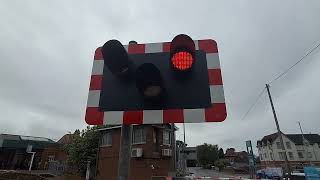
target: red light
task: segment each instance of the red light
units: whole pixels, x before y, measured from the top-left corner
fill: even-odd
[[[192,55],[188,52],[182,51],[177,53],[176,53],[172,56],[171,61],[174,67],[178,69],[179,70],[183,70],[181,71],[187,70],[191,68],[193,64],[193,59]]]

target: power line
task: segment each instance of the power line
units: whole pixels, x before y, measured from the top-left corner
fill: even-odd
[[[249,113],[257,103],[259,99],[260,99],[263,94],[265,90],[265,88],[263,88],[259,95],[254,102],[250,107],[246,113],[244,115],[241,120],[244,120]]]
[[[320,43],[318,44],[309,51],[301,58],[299,60],[286,70],[277,76],[271,81],[268,83],[270,84],[282,77],[284,75],[288,73],[292,68],[298,64],[308,56],[315,50],[320,46]]]

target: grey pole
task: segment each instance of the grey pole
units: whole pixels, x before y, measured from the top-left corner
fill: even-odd
[[[130,158],[131,140],[131,126],[129,125],[125,125],[123,124],[121,128],[121,142],[119,154],[119,159],[118,172],[119,180],[128,180],[129,178],[130,162]]]
[[[285,164],[286,172],[289,173],[290,173],[290,170],[287,156],[285,148],[284,143],[280,129],[280,128],[277,117],[273,103],[271,95],[269,88],[269,84],[266,84],[266,86],[270,102],[274,118],[276,125],[276,126],[280,140],[281,147],[284,152],[285,160]]]
[[[187,168],[186,155],[186,151],[185,153],[186,149],[186,145],[185,130],[185,123],[183,123],[184,140],[183,151],[183,173],[186,174]]]
[[[310,165],[311,164],[311,160],[313,159],[309,159],[308,155],[309,151],[308,150],[308,146],[307,148],[305,143],[306,137],[305,139],[304,134],[299,120],[298,122],[300,129],[302,137],[303,148],[306,152],[305,157],[307,162],[308,160]]]
[[[129,178],[130,162],[131,156],[130,158],[131,152],[131,136],[133,128],[132,125],[128,125],[122,124],[121,131],[121,141],[119,154],[118,171],[119,180],[128,180]],[[129,44],[137,44],[137,42],[135,41],[130,41]]]

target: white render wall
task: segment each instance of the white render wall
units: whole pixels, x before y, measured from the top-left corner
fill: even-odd
[[[286,136],[282,135],[285,147],[287,153],[287,157],[289,161],[320,161],[320,149],[318,144],[314,144],[313,146],[309,145],[309,146],[296,145],[289,139]],[[280,138],[278,138],[273,141],[273,143],[269,145],[271,147],[265,146],[263,146],[257,149],[260,157],[262,156],[263,157],[261,161],[285,161],[281,159],[280,160],[279,152],[285,152],[281,149],[278,149],[277,144],[278,141],[280,144]],[[299,158],[298,153],[299,150],[303,153],[304,158]],[[289,142],[291,146],[291,149],[287,148],[286,143],[287,142]],[[292,160],[289,156],[289,152],[293,152],[293,158]],[[309,152],[312,154],[312,158],[307,157],[307,152]],[[273,159],[271,159],[270,154],[271,152],[273,155]]]

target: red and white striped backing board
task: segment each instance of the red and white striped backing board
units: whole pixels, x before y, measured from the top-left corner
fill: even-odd
[[[202,50],[206,53],[210,91],[212,105],[210,108],[196,109],[182,109],[160,110],[149,110],[127,111],[109,111],[103,112],[99,111],[100,93],[102,89],[102,82],[104,63],[101,51],[101,47],[97,48],[95,52],[90,85],[85,118],[86,123],[91,125],[112,124],[151,124],[174,123],[190,123],[213,122],[221,122],[225,120],[227,115],[224,94],[220,65],[218,54],[218,50],[216,42],[213,40],[207,39],[205,40],[198,40],[194,41],[197,50]],[[170,42],[165,42],[163,43],[137,44],[132,44],[124,46],[129,54],[155,53],[158,52],[170,52]]]

